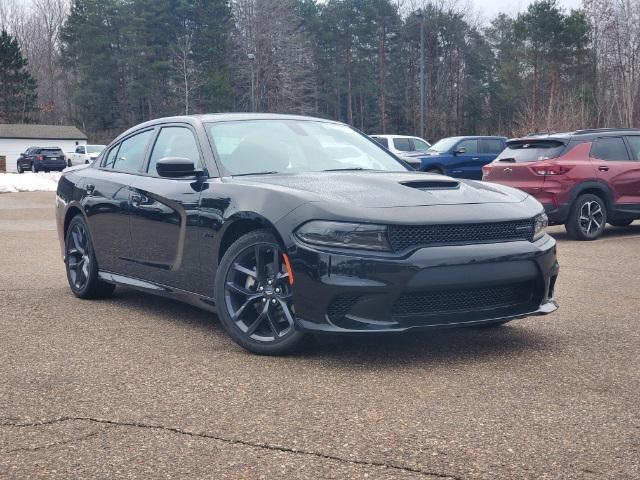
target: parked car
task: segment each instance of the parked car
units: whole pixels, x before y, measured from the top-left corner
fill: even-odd
[[[275,355],[300,346],[310,333],[349,333],[396,332],[439,327],[496,325],[525,316],[546,314],[556,310],[554,286],[558,270],[555,240],[545,233],[546,219],[541,204],[527,194],[511,188],[409,171],[397,158],[353,128],[337,122],[306,117],[269,114],[219,114],[158,119],[136,126],[120,135],[94,164],[64,173],[58,183],[56,208],[57,224],[70,289],[80,299],[110,295],[118,284],[178,299],[216,311],[222,325],[234,341],[252,352]]]
[[[22,173],[25,171],[30,170],[35,173],[42,171],[50,171],[57,170],[62,171],[67,165],[67,158],[59,147],[31,147],[21,154],[17,161],[17,172]]]
[[[408,161],[412,158],[420,163],[418,170],[448,175],[458,178],[475,179],[482,179],[482,167],[494,160],[497,156],[506,146],[506,137],[486,136],[460,136],[458,137],[448,137],[440,140],[434,144],[424,153],[411,153],[402,158]]]
[[[426,152],[431,145],[430,143],[423,139],[415,136],[393,135],[376,135],[370,135],[373,139],[393,153],[400,156],[410,153],[419,152]]]
[[[73,153],[68,154],[68,160],[67,165],[70,167],[74,165],[88,164],[89,163],[99,156],[99,155],[106,147],[106,145],[78,145]]]
[[[506,148],[493,163],[484,167],[484,180],[518,188],[536,197],[544,205],[551,224],[564,224],[569,235],[576,240],[594,240],[603,233],[606,223],[621,227],[630,225],[634,219],[640,219],[640,129],[587,129],[565,133],[547,134],[509,140]]]

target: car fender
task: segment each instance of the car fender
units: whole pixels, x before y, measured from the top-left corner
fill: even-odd
[[[611,210],[614,204],[613,197],[611,190],[605,183],[598,180],[586,180],[572,187],[569,198],[569,204],[572,205],[578,197],[584,192],[588,190],[597,190],[602,193],[605,198],[608,210]]]

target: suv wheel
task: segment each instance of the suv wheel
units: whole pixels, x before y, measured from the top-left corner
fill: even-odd
[[[67,161],[67,167],[72,167],[72,162],[69,158]]]
[[[87,224],[81,215],[76,215],[71,221],[67,230],[65,241],[65,264],[69,286],[74,294],[80,298],[86,299],[107,297],[113,293],[115,285],[101,281],[98,277],[98,267]]]
[[[608,223],[613,226],[618,227],[626,227],[630,225],[634,221],[631,219],[629,220],[609,221]]]
[[[22,165],[19,162],[17,165],[17,172],[18,174],[22,174],[24,170],[23,169]]]
[[[223,257],[217,272],[215,283],[215,294],[218,316],[225,330],[237,344],[254,353],[272,355],[287,353],[300,347],[308,335],[298,329],[294,321],[295,311],[292,299],[292,285],[288,263],[274,235],[264,229],[246,234],[232,244]]]
[[[605,202],[598,196],[591,194],[585,194],[577,198],[570,211],[568,220],[565,226],[570,237],[577,240],[593,240],[597,238],[603,233],[607,220],[607,214]]]
[[[39,170],[38,169],[35,164],[36,163],[32,163],[31,166],[31,171],[34,173],[38,173]]]

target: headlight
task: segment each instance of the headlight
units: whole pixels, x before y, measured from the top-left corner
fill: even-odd
[[[546,229],[548,225],[548,217],[544,212],[535,217],[534,222],[534,229],[533,242],[539,239],[546,233]]]
[[[326,221],[311,221],[301,226],[295,233],[298,238],[304,242],[315,245],[382,251],[389,251],[390,247],[387,236],[387,226],[364,224],[349,223]]]

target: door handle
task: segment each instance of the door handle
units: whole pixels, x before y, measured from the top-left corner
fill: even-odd
[[[477,157],[473,157],[472,160],[475,161],[479,160],[481,158]]]
[[[605,166],[599,166],[598,169],[600,171],[605,172],[609,170],[609,167]]]
[[[87,184],[86,186],[85,184],[85,191],[88,193],[86,194],[92,195],[95,189],[95,185],[91,184]]]

